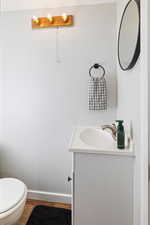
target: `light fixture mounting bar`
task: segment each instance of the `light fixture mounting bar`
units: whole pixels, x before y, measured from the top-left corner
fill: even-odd
[[[32,20],[32,27],[33,29],[46,28],[53,27],[68,26],[72,26],[73,24],[73,15],[67,15],[66,20],[64,20],[64,16],[53,16],[51,22],[50,19],[47,17],[39,17],[35,19],[33,16]]]

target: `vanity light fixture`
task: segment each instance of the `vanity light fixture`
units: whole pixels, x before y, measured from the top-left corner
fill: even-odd
[[[34,23],[38,25],[40,22],[39,18],[35,16],[32,17],[33,23]]]
[[[51,14],[48,14],[47,17],[49,22],[52,23],[53,23],[54,19],[52,15],[51,17]]]
[[[64,13],[60,16],[53,16],[49,14],[48,13],[47,17],[39,17],[33,16],[32,19],[32,27],[33,29],[46,28],[55,27],[68,26],[72,26],[73,24],[73,15],[68,15],[65,13]]]
[[[62,16],[63,21],[66,23],[68,19],[68,15],[65,13],[63,13]]]

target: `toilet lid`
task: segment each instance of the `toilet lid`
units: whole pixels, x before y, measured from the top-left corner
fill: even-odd
[[[24,195],[25,191],[25,187],[24,183],[16,179],[12,178],[4,178],[0,179],[0,214],[5,212],[16,206],[22,199]]]

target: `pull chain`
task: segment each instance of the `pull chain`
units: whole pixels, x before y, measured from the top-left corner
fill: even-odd
[[[56,63],[61,63],[60,55],[59,50],[60,49],[59,42],[59,27],[57,27],[56,30]]]

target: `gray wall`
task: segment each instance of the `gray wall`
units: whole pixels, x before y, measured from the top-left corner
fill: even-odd
[[[0,112],[1,119],[0,136],[0,172],[1,176],[9,176],[16,177],[24,181],[30,189],[62,193],[69,193],[69,188],[67,185],[66,179],[71,170],[71,153],[68,153],[68,146],[73,128],[78,125],[98,125],[106,123],[111,123],[116,117],[116,28],[116,9],[115,4],[99,4],[101,5],[91,6],[51,9],[47,10],[25,11],[12,12],[2,14],[0,20],[1,33],[0,38],[1,57],[0,80],[1,91]],[[88,69],[94,62],[101,62],[106,69],[106,73],[108,89],[109,107],[108,112],[92,112],[88,111]],[[44,16],[49,12],[53,15],[59,15],[64,11],[75,15],[75,27],[60,28],[58,33],[59,45],[59,52],[61,63],[56,63],[56,29],[31,30],[31,18],[33,15]]]

